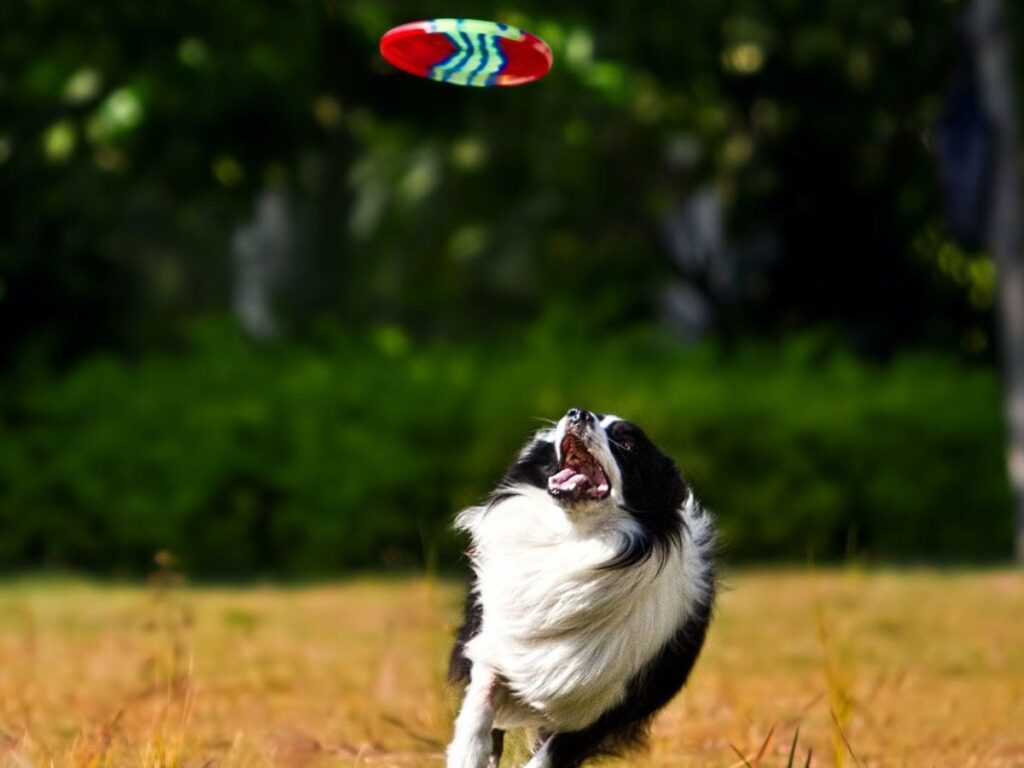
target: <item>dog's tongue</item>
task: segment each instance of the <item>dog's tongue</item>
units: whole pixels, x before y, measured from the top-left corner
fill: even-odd
[[[549,490],[554,490],[567,493],[582,489],[591,484],[590,480],[586,475],[571,468],[565,468],[549,478],[548,483]]]

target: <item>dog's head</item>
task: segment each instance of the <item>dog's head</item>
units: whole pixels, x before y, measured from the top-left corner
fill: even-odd
[[[673,460],[659,449],[638,426],[620,417],[596,413],[580,408],[571,408],[560,420],[554,428],[542,431],[524,450],[502,483],[507,488],[523,483],[546,489],[551,498],[575,519],[585,519],[609,513],[620,515],[625,512],[645,522],[677,518],[676,512],[688,497],[689,491]]]
[[[682,477],[672,460],[656,446],[638,426],[616,416],[599,414],[580,408],[571,408],[559,422],[552,436],[558,470],[547,478],[547,492],[562,505],[571,507],[612,503],[631,512],[643,514],[672,513],[685,501],[688,491]]]
[[[573,407],[552,427],[540,431],[529,441],[485,503],[463,510],[456,519],[456,526],[476,537],[487,527],[491,511],[501,507],[510,511],[507,515],[498,514],[494,519],[505,522],[523,520],[525,524],[543,527],[549,513],[560,509],[573,526],[588,532],[612,533],[620,538],[620,551],[604,565],[619,569],[644,561],[654,552],[678,542],[690,519],[704,515],[672,459],[659,449],[638,426],[619,417]]]

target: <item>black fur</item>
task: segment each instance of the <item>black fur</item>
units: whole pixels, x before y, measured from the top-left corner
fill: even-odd
[[[498,493],[518,485],[528,485],[543,489],[547,487],[548,477],[556,472],[558,468],[556,452],[554,444],[543,440],[534,440],[521,454],[515,462],[508,468],[499,485]]]
[[[464,622],[457,632],[454,645],[450,654],[448,675],[449,683],[467,683],[470,677],[471,663],[464,655],[464,647],[475,635],[479,633],[482,621],[482,608],[476,588],[476,581],[474,577],[470,583],[464,606]]]
[[[631,541],[610,566],[621,567],[632,565],[648,557],[657,548],[664,548],[678,541],[681,535],[683,523],[678,511],[688,498],[690,491],[673,460],[659,449],[638,426],[626,421],[617,421],[610,426],[608,433],[610,447],[622,473],[623,483],[624,509],[640,522],[643,535],[639,541]]]
[[[646,738],[647,728],[653,715],[670,701],[686,682],[703,645],[711,612],[710,598],[683,625],[657,658],[648,664],[629,684],[626,696],[620,704],[606,713],[594,723],[581,731],[554,734],[547,739],[541,748],[547,750],[552,765],[558,768],[576,768],[589,758],[616,755],[642,744]]]
[[[688,488],[673,460],[659,449],[638,426],[626,421],[617,421],[608,428],[609,444],[623,475],[623,491],[626,503],[637,514],[644,515],[644,520],[657,524],[677,516],[676,512],[688,496]]]

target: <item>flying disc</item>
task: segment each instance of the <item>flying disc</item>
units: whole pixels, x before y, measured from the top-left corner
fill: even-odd
[[[502,23],[470,19],[435,19],[408,23],[391,29],[380,40],[380,51],[384,58],[397,68],[414,75],[456,85],[486,87],[519,85],[537,80],[549,72],[553,59],[551,49],[543,40],[525,30]]]

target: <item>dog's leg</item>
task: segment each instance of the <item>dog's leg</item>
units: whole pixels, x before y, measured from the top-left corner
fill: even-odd
[[[522,768],[553,768],[554,764],[551,760],[551,754],[549,746],[554,737],[552,736],[544,740],[534,752],[529,762]]]
[[[578,768],[585,760],[598,755],[607,754],[609,741],[628,732],[630,726],[605,719],[597,722],[580,731],[553,734],[544,741],[524,768]]]
[[[543,745],[551,736],[551,732],[543,728],[538,728],[528,733],[528,748],[531,755],[536,754]]]
[[[596,744],[582,737],[582,732],[578,733],[558,734],[553,735],[534,753],[531,759],[523,768],[578,768],[584,760],[600,752]]]
[[[491,759],[489,764],[489,768],[498,768],[502,756],[504,744],[504,739],[505,731],[498,729],[492,729],[492,748]]]
[[[447,768],[487,768],[495,746],[495,741],[492,735],[492,727],[494,716],[494,697],[497,681],[494,674],[478,665],[474,665],[471,670],[470,679],[460,712],[455,722],[454,735],[447,751]]]

